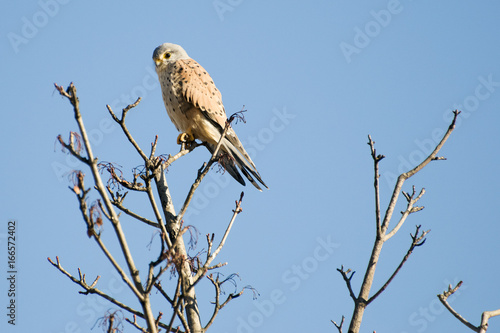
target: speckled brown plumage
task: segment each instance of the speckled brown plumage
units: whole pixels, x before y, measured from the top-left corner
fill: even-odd
[[[194,60],[189,57],[182,47],[174,44],[165,43],[155,49],[153,56],[162,91],[163,98],[168,115],[178,130],[206,143],[209,150],[213,152],[221,136],[227,117],[222,101],[221,93],[216,87],[212,79],[206,70]],[[259,191],[260,188],[254,178],[267,188],[257,171],[256,167],[232,128],[229,128],[220,150],[226,155],[219,161],[236,180],[244,185],[244,181],[235,166],[236,164],[246,177]]]

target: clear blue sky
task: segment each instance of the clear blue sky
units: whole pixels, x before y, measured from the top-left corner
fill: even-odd
[[[454,133],[440,154],[448,159],[433,163],[404,186],[407,192],[414,185],[427,191],[420,203],[426,209],[410,217],[398,234],[385,245],[377,271],[374,290],[383,284],[406,252],[416,223],[431,231],[425,245],[417,249],[390,287],[366,310],[362,332],[467,332],[466,328],[441,307],[435,295],[462,279],[465,285],[452,303],[471,322],[478,324],[481,311],[499,308],[498,263],[500,224],[499,200],[500,48],[499,2],[492,1],[317,1],[208,1],[90,2],[45,0],[1,3],[0,7],[2,119],[0,126],[3,183],[1,193],[1,267],[5,273],[7,220],[17,220],[18,312],[16,328],[6,324],[7,279],[0,279],[1,332],[87,332],[110,306],[96,297],[78,295],[79,288],[49,264],[45,258],[59,256],[64,267],[75,275],[79,266],[89,279],[102,275],[98,286],[138,308],[130,292],[120,285],[115,273],[94,242],[88,238],[65,172],[84,167],[63,153],[55,142],[58,134],[66,135],[76,128],[69,103],[58,95],[52,84],[76,84],[87,129],[92,133],[95,154],[101,159],[119,164],[126,175],[141,162],[116,125],[110,124],[106,103],[118,110],[140,95],[144,100],[128,115],[128,126],[145,149],[158,133],[160,154],[175,153],[177,132],[167,117],[151,58],[154,48],[165,42],[178,43],[210,72],[221,93],[228,114],[245,107],[247,123],[234,126],[271,190],[260,193],[212,170],[197,194],[187,220],[201,232],[197,251],[206,248],[205,234],[212,232],[221,237],[240,191],[245,190],[243,209],[219,259],[230,263],[221,273],[239,272],[238,287],[253,285],[261,295],[254,301],[249,291],[222,310],[211,331],[216,332],[336,332],[330,321],[351,316],[353,305],[337,268],[343,265],[354,270],[353,287],[358,290],[374,239],[373,169],[366,136],[371,133],[379,153],[387,156],[381,163],[382,206],[386,207],[397,173],[415,166],[448,126],[452,108],[464,110]],[[210,155],[201,147],[169,168],[168,178],[175,204],[178,209],[199,167]],[[138,263],[142,260],[141,273],[158,248],[147,249],[154,231],[128,219],[122,219]],[[198,285],[198,299],[205,322],[211,312],[212,288],[208,282]],[[131,206],[151,217],[145,200],[139,196]],[[104,235],[112,250],[116,249],[111,225],[104,225]],[[169,313],[165,303],[155,303],[155,310]],[[499,330],[500,321],[494,317],[489,330]],[[125,333],[137,331],[125,323]]]

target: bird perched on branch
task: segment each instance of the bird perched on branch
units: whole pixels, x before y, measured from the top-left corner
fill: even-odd
[[[163,98],[168,115],[180,134],[177,140],[179,144],[185,142],[190,143],[197,139],[205,143],[210,153],[214,152],[224,130],[227,119],[220,92],[205,69],[194,60],[190,58],[186,52],[180,45],[166,43],[159,46],[154,50],[153,57],[161,87]],[[222,153],[218,161],[229,173],[236,180],[244,186],[245,182],[238,170],[239,169],[243,174],[257,189],[261,190],[257,181],[267,188],[257,170],[255,165],[241,143],[233,129],[229,127],[220,147]]]

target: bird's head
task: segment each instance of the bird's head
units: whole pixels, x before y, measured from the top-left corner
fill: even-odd
[[[153,58],[155,65],[157,69],[166,65],[169,63],[174,62],[181,59],[189,59],[189,57],[184,49],[180,46],[175,44],[169,43],[164,43],[156,48],[153,54]]]

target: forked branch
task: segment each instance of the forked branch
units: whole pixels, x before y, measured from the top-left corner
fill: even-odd
[[[371,154],[372,158],[374,162],[374,177],[375,199],[375,204],[376,212],[375,210],[376,221],[376,225],[377,235],[381,236],[381,222],[380,205],[379,180],[380,176],[379,171],[379,162],[386,156],[382,155],[377,155],[376,150],[374,146],[375,142],[372,139],[370,135],[367,136],[369,140],[368,145],[370,146]]]
[[[405,197],[407,201],[407,207],[405,211],[401,213],[402,215],[396,226],[388,233],[384,237],[384,241],[386,241],[396,234],[397,232],[405,222],[407,217],[411,214],[419,211],[423,209],[423,206],[417,207],[414,206],[421,198],[425,193],[425,189],[423,187],[417,197],[415,197],[416,192],[415,191],[415,186],[413,186],[412,193],[411,195],[403,191],[402,193]]]
[[[454,316],[461,322],[470,329],[476,332],[483,333],[487,331],[489,324],[488,325],[489,318],[494,317],[500,315],[500,309],[492,311],[483,311],[481,318],[481,323],[478,327],[472,324],[463,317],[455,310],[451,306],[447,301],[448,297],[452,295],[460,288],[463,283],[461,280],[454,288],[449,284],[448,290],[443,292],[442,294],[438,294],[437,296],[443,305],[447,308],[450,313]]]
[[[335,321],[331,320],[331,321],[335,326],[338,330],[339,333],[342,333],[342,328],[345,318],[345,316],[342,316],[342,318],[340,324],[337,324]]]
[[[138,316],[144,319],[144,315],[140,312],[120,302],[114,298],[108,295],[95,287],[100,277],[98,275],[91,285],[88,285],[85,279],[85,274],[82,274],[80,269],[78,269],[79,274],[79,278],[75,277],[65,270],[60,263],[58,256],[57,255],[55,263],[51,258],[47,258],[50,263],[65,275],[72,281],[82,287],[86,291],[80,291],[79,294],[94,294],[98,295],[130,313]]]
[[[71,83],[66,90],[61,86],[55,85],[60,94],[69,100],[73,107],[74,116],[79,128],[79,133],[71,132],[67,143],[58,135],[58,140],[63,148],[90,168],[96,190],[101,197],[88,207],[86,199],[90,189],[84,189],[84,174],[80,171],[73,174],[74,184],[72,190],[78,198],[83,218],[87,225],[87,232],[97,243],[105,255],[137,298],[142,306],[142,312],[135,310],[107,295],[95,287],[99,278],[89,285],[79,270],[80,278],[75,278],[61,267],[58,257],[56,263],[49,259],[52,265],[84,289],[83,294],[97,294],[125,310],[133,314],[133,320],[126,319],[131,325],[144,332],[156,333],[161,328],[169,332],[181,332],[179,327],[173,328],[174,321],[178,319],[184,328],[184,332],[203,332],[211,325],[217,314],[230,300],[240,296],[245,288],[238,293],[231,293],[224,302],[220,302],[221,286],[227,279],[223,281],[209,277],[216,290],[216,300],[213,314],[205,328],[202,327],[194,287],[207,271],[225,265],[225,263],[211,264],[221,251],[237,216],[241,211],[243,191],[238,199],[231,219],[222,238],[217,246],[213,244],[214,238],[207,237],[209,245],[206,261],[202,264],[198,256],[192,258],[187,253],[183,238],[183,234],[187,227],[183,228],[183,217],[199,184],[219,157],[220,148],[232,121],[238,114],[234,115],[227,121],[220,139],[209,161],[201,167],[178,215],[176,216],[164,171],[175,161],[200,145],[196,142],[188,146],[183,145],[177,155],[161,155],[155,158],[158,136],[156,136],[148,156],[140,147],[125,124],[125,118],[129,111],[138,105],[140,98],[123,109],[119,118],[107,104],[108,112],[119,125],[127,138],[144,162],[144,166],[133,170],[133,181],[127,181],[117,167],[111,163],[99,163],[93,154],[80,112],[78,99],[75,86]],[[161,249],[158,259],[149,263],[146,283],[141,282],[139,272],[135,265],[120,222],[116,208],[137,220],[161,230]],[[137,192],[146,192],[155,217],[151,220],[140,215],[124,206],[125,195],[120,192],[122,188]],[[100,226],[104,217],[110,221],[116,234],[120,248],[128,268],[127,272],[118,263],[107,248],[100,236]],[[173,312],[168,324],[161,323],[162,312],[153,315],[150,302],[151,290],[154,286],[161,293],[172,307]],[[170,298],[161,286],[159,279],[162,274],[174,265],[178,274],[177,285],[174,295]],[[103,169],[110,173],[110,179],[105,187],[101,177]],[[154,184],[161,202],[157,205],[153,189]],[[137,321],[137,317],[145,319],[147,326],[143,327]],[[112,330],[114,316],[109,316],[109,330]],[[114,185],[119,189],[113,193]],[[86,156],[82,155],[85,149]]]
[[[400,194],[405,181],[421,170],[432,161],[445,159],[442,157],[437,157],[438,153],[448,139],[455,127],[456,120],[461,111],[455,110],[453,119],[442,139],[425,159],[413,169],[399,175],[391,196],[383,220],[381,214],[380,200],[379,167],[379,162],[386,156],[377,154],[372,137],[368,136],[371,155],[374,163],[375,216],[376,226],[376,235],[372,250],[358,296],[354,294],[351,284],[352,274],[348,276],[349,270],[344,272],[343,268],[337,269],[341,274],[349,290],[349,293],[355,304],[355,306],[349,327],[349,332],[359,333],[364,312],[368,304],[374,300],[384,291],[400,270],[416,246],[424,245],[424,238],[428,231],[419,233],[420,226],[418,226],[414,236],[412,234],[412,243],[407,253],[399,265],[391,276],[383,286],[370,298],[370,292],[373,284],[376,268],[384,243],[396,234],[400,229],[410,214],[420,211],[424,208],[416,206],[416,204],[426,192],[423,188],[417,196],[414,187],[411,194],[403,192],[407,202],[407,206],[400,219],[393,229],[389,233],[387,232]]]
[[[367,304],[369,304],[379,296],[388,286],[401,269],[412,253],[415,248],[424,244],[425,242],[425,237],[431,230],[423,231],[419,236],[421,225],[417,225],[416,228],[415,235],[410,234],[411,238],[412,238],[412,242],[409,249],[404,257],[396,269],[387,281],[373,296],[368,299]]]
[[[206,277],[212,282],[215,289],[215,295],[214,310],[212,315],[210,319],[206,325],[205,324],[204,331],[205,331],[211,326],[215,319],[219,311],[232,300],[241,296],[246,288],[247,287],[243,288],[240,292],[236,293],[230,293],[224,302],[220,304],[221,287],[224,283],[233,279],[233,275],[232,275],[226,279],[221,281],[219,278],[219,274],[216,274],[215,279],[212,273]]]
[[[337,270],[342,276],[345,282],[348,289],[349,293],[351,297],[355,303],[357,302],[357,298],[354,293],[351,284],[351,280],[355,272],[350,269],[347,269],[347,271],[344,271],[344,269],[343,264],[340,269],[338,267]],[[350,276],[349,274],[350,272]]]
[[[101,249],[126,282],[140,302],[143,310],[143,315],[147,323],[148,329],[151,333],[157,333],[156,325],[149,302],[149,296],[144,293],[141,280],[135,264],[123,230],[120,223],[118,215],[115,211],[104,184],[101,179],[97,160],[94,156],[79,108],[79,101],[76,91],[76,87],[71,83],[65,91],[62,86],[54,85],[60,94],[68,99],[73,107],[74,117],[77,123],[81,137],[87,156],[86,158],[81,160],[88,165],[91,171],[96,189],[103,203],[98,206],[105,209],[103,212],[110,220],[118,240],[119,245],[127,266],[132,282],[130,280],[104,245],[101,239],[93,228],[88,230],[89,236],[92,235],[99,245]],[[74,155],[79,152],[74,149],[73,139],[70,136],[70,144],[65,146]],[[133,108],[138,102],[138,100],[135,105],[131,105],[125,109]]]
[[[204,264],[198,271],[194,279],[194,285],[198,282],[208,270],[215,268],[221,267],[223,265],[218,265],[215,267],[210,267],[210,265],[217,256],[222,249],[225,243],[230,232],[234,222],[238,214],[242,212],[241,206],[243,197],[245,192],[241,192],[239,200],[235,200],[235,208],[233,211],[233,215],[219,244],[215,251],[211,252],[212,247],[213,243],[213,238],[211,239],[207,234],[208,247],[207,258]]]
[[[137,106],[141,100],[140,96],[134,103],[128,106],[122,110],[121,118],[118,118],[109,105],[106,105],[107,109],[114,121],[118,123],[121,126],[122,130],[131,144],[132,144],[138,153],[143,159],[146,162],[150,160],[147,156],[139,146],[135,140],[130,133],[125,123],[125,118],[129,110]]]
[[[458,116],[461,112],[457,110],[453,111],[454,116],[452,121],[442,139],[428,157],[413,169],[405,173],[402,173],[398,178],[391,197],[390,202],[386,211],[382,225],[382,231],[385,233],[388,227],[400,193],[403,185],[405,181],[414,175],[421,170],[433,160],[440,160],[443,158],[436,159],[437,154],[441,149],[455,128],[456,120]]]

